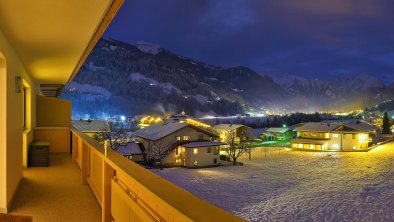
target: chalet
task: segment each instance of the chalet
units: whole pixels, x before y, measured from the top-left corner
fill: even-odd
[[[250,137],[253,141],[258,141],[262,142],[273,141],[275,140],[275,136],[271,133],[266,131],[268,130],[261,128],[257,128],[255,129],[250,129],[249,128],[248,133]]]
[[[109,126],[108,122],[101,120],[73,120],[72,123],[72,127],[84,133],[90,137],[94,138],[97,134],[98,133],[105,131],[110,129]]]
[[[129,143],[127,144],[123,144],[116,148],[116,152],[117,152],[127,158],[134,161],[135,162],[143,162],[144,160],[143,149],[142,144],[138,143]]]
[[[322,150],[345,151],[366,150],[372,142],[372,138],[376,132],[376,127],[362,121],[352,121],[341,123],[332,123],[326,122],[312,123],[306,123],[302,126],[295,129],[301,136],[291,141],[291,147],[295,149]]]
[[[218,166],[220,158],[219,152],[220,146],[225,145],[225,143],[213,141],[195,141],[197,142],[192,142],[184,144],[176,148],[175,155],[170,155],[169,158],[171,160],[167,160],[167,162],[174,163],[175,166],[183,166],[187,168],[194,168],[212,166]]]
[[[235,142],[239,142],[241,138],[239,137],[245,137],[242,139],[246,140],[250,139],[248,132],[251,128],[247,126],[238,124],[219,124],[212,127],[219,135],[221,141],[226,143],[229,142],[230,137],[228,136],[233,135],[234,135],[235,139]]]
[[[208,129],[183,122],[173,121],[168,120],[164,122],[153,124],[147,127],[134,132],[134,134],[138,141],[143,145],[143,149],[149,152],[150,149],[159,149],[160,154],[166,156],[163,160],[163,165],[168,166],[202,167],[216,165],[215,160],[217,157],[212,150],[216,149],[221,143],[213,143],[212,140],[220,138],[217,134]],[[204,150],[211,150],[210,155],[196,155],[196,153],[187,151],[190,149],[194,149],[201,150],[200,153],[204,153]],[[188,163],[193,159],[193,165]],[[189,155],[191,155],[193,154],[192,158]]]
[[[285,142],[290,141],[293,137],[293,131],[291,130],[287,127],[270,127],[272,128],[268,128],[267,131],[268,132],[274,135],[276,141],[280,141]]]

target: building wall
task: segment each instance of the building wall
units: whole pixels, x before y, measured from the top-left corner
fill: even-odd
[[[220,149],[217,147],[211,147],[211,151],[212,152],[208,153],[208,149],[209,147],[199,147],[197,148],[186,148],[185,151],[185,157],[186,155],[185,162],[185,167],[191,167],[189,168],[198,167],[203,167],[210,166],[219,165],[219,162],[220,158],[219,154],[216,154],[215,149]],[[218,160],[217,161],[216,164],[214,164],[214,159]],[[195,161],[197,161],[197,165],[195,165]],[[197,153],[194,152],[196,149]]]
[[[37,127],[71,127],[71,101],[67,100],[60,99],[41,96],[37,96],[37,102],[36,106],[37,112]]]
[[[22,177],[23,149],[23,134],[25,130],[23,125],[23,93],[15,93],[15,80],[16,76],[21,76],[26,85],[30,87],[29,92],[31,96],[29,100],[30,106],[27,111],[31,115],[28,115],[28,123],[25,129],[29,130],[35,127],[35,96],[37,93],[36,83],[30,78],[23,65],[14,51],[11,45],[0,29],[0,212],[6,211]]]
[[[371,139],[370,135],[366,133],[359,133],[355,132],[351,133],[333,132],[329,133],[328,134],[328,135],[330,139],[326,142],[322,145],[324,145],[323,149],[328,149],[332,150],[345,151],[362,150],[368,148],[369,142]],[[304,138],[304,133],[302,133],[300,138],[311,139],[318,139],[315,137],[310,136],[310,134],[305,137]],[[310,149],[310,144],[302,144],[302,148],[305,149]],[[301,148],[300,144],[296,144],[292,143],[291,146],[293,148]],[[319,150],[317,145],[315,143],[312,149],[314,149]],[[313,142],[310,143],[313,144]]]

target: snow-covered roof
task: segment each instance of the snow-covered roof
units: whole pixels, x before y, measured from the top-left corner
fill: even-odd
[[[208,141],[200,141],[198,142],[193,142],[182,145],[183,147],[190,148],[203,147],[218,146],[225,145],[227,144],[222,142]]]
[[[339,128],[339,124],[326,123],[320,122],[309,122],[307,123],[306,123],[302,126],[296,128],[295,130],[298,131],[303,131],[320,132],[329,132],[335,130],[338,126]]]
[[[268,128],[267,131],[267,132],[276,133],[284,133],[288,131],[290,129],[286,127],[270,127],[272,128]]]
[[[219,124],[212,127],[213,128],[217,130],[225,130],[229,131],[242,127],[247,127],[247,126],[239,124]]]
[[[250,136],[254,138],[257,138],[266,131],[265,129],[261,128],[257,128],[255,129],[250,129],[247,131]]]
[[[109,126],[107,122],[102,120],[73,120],[72,122],[72,126],[78,130],[84,132],[101,132],[105,130],[105,129],[108,130],[109,128]]]
[[[364,121],[356,120],[353,121],[345,122],[343,125],[356,130],[361,131],[368,132],[372,132],[378,129],[377,128],[377,127]]]
[[[214,137],[218,137],[218,135],[207,129],[200,127],[191,125],[185,122],[171,121],[166,121],[164,122],[157,123],[136,131],[135,130],[134,134],[139,137],[150,140],[155,141],[167,136],[185,127],[190,127],[196,130],[207,134]]]
[[[142,154],[142,152],[138,143],[130,143],[126,145],[123,145],[119,146],[116,150],[117,152],[123,155],[129,155]]]
[[[142,129],[140,129],[134,132],[135,135],[146,139],[154,141],[164,137],[173,133],[183,128],[188,126],[188,124],[186,123],[182,123],[174,121],[166,121],[164,122],[156,123]]]

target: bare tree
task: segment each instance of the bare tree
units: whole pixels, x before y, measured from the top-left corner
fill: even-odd
[[[108,125],[104,127],[95,135],[95,139],[100,142],[104,142],[107,141],[110,148],[114,150],[116,150],[119,146],[124,145],[126,145],[131,142],[131,138],[128,135],[122,128],[116,131],[112,132],[109,126]]]
[[[249,141],[247,140],[247,136],[245,132],[240,132],[238,136],[239,137],[239,141],[237,141],[237,138],[236,133],[229,133],[227,142],[226,151],[227,156],[233,163],[233,165],[236,165],[237,161],[237,159],[245,153],[250,153],[251,149],[251,145]]]
[[[160,163],[160,168],[162,171],[163,167],[163,160],[167,155],[166,151],[167,151],[165,146],[163,145],[161,141],[150,141],[144,153],[145,153],[145,155],[147,162],[148,165],[153,166],[155,162],[159,161]]]

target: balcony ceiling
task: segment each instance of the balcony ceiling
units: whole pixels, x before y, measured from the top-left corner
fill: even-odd
[[[74,75],[85,58],[89,44],[102,35],[95,31],[101,28],[100,24],[104,19],[107,20],[109,10],[117,0],[42,0],[38,1],[30,0],[0,0],[0,29],[7,38],[30,74],[39,84],[65,84]],[[111,17],[115,14],[120,3]]]

